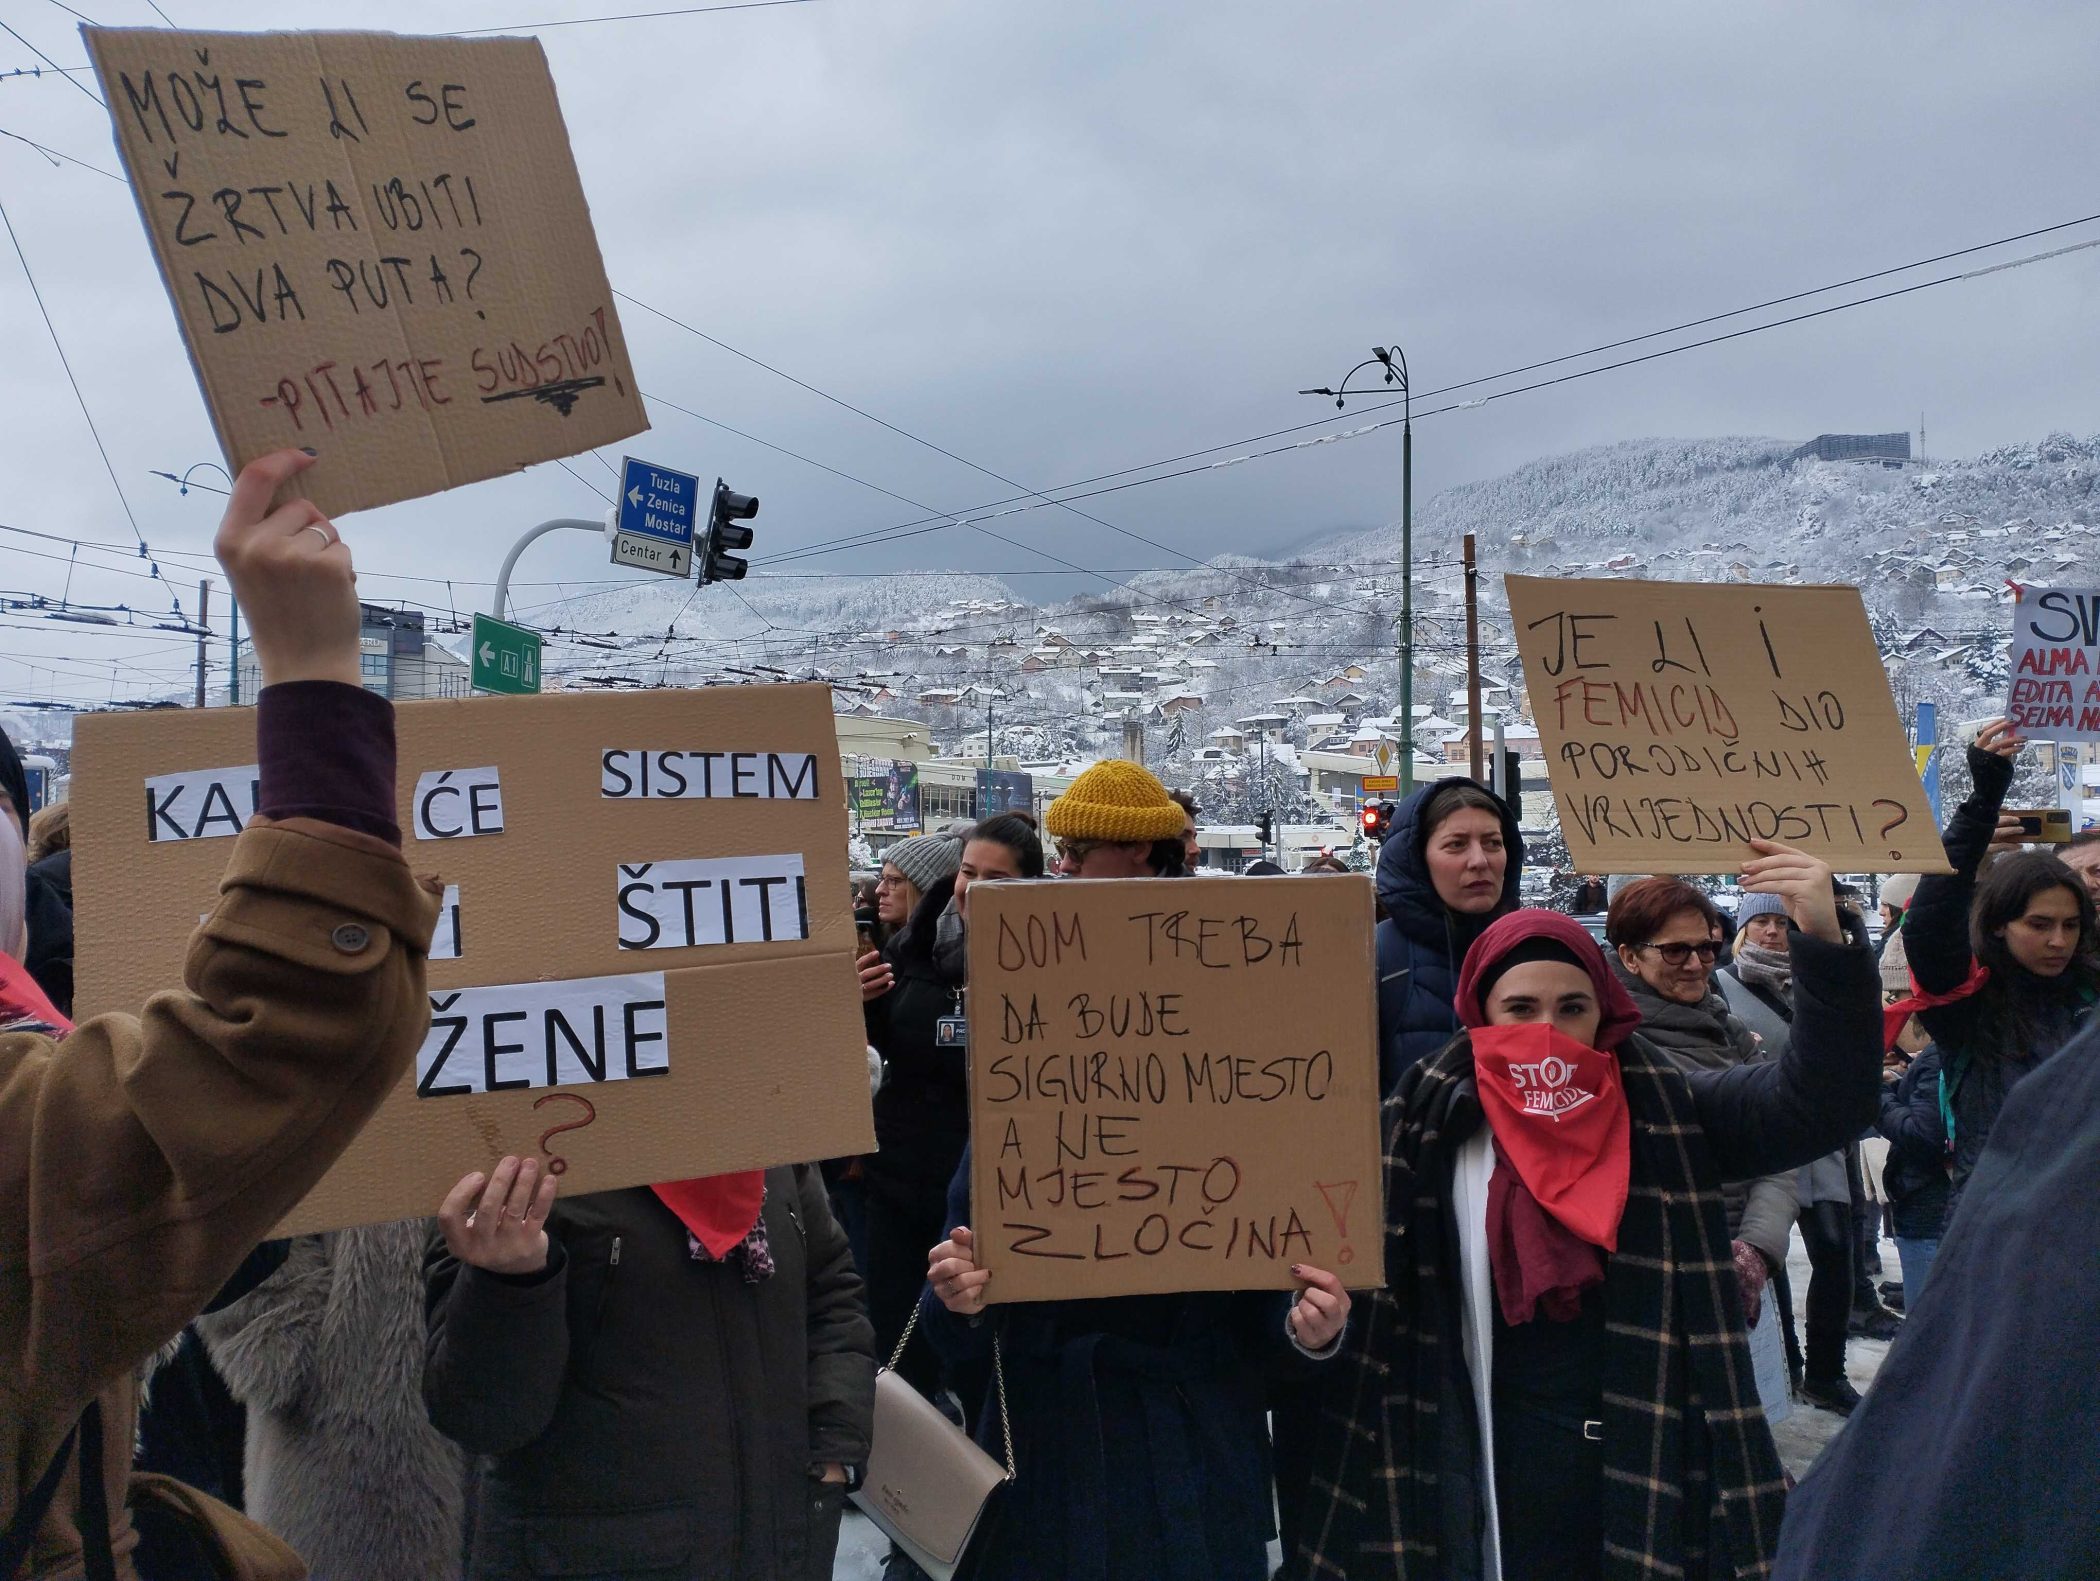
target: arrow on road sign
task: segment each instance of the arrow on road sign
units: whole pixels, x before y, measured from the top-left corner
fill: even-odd
[[[485,665],[492,665],[495,661],[495,651],[489,643],[484,642],[479,649],[480,658]]]
[[[626,495],[631,505],[638,509],[642,502],[642,494],[638,486],[630,489]]]

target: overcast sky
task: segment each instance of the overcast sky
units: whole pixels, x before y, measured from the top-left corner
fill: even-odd
[[[1421,391],[2100,209],[2088,170],[2100,41],[2089,1],[1907,4],[1453,3],[819,0],[761,10],[542,29],[612,284],[776,366],[1026,485],[1043,488],[1335,413],[1295,390],[1333,381],[1374,342],[1403,345]],[[2100,250],[2006,272],[1421,423],[1416,486],[1425,493],[1562,451],[1621,438],[1915,428],[1922,412],[1935,455],[2100,426]],[[0,139],[3,200],[142,529],[156,550],[204,550],[219,502],[153,478],[218,453],[130,195],[116,183]],[[1087,508],[1191,555],[1269,551],[1397,515],[1399,436],[1394,432],[1108,496]],[[630,307],[622,315],[643,388],[943,512],[1014,492]],[[11,250],[0,251],[0,467],[4,524],[102,543],[132,536]],[[444,591],[377,573],[454,577],[459,608],[476,604],[518,530],[603,504],[553,466],[345,520],[370,591],[445,603]],[[663,408],[628,449],[762,496],[757,556],[915,517],[918,511]],[[179,637],[93,637],[0,617],[0,698],[108,696],[133,695],[178,681],[192,651]],[[0,127],[114,170],[108,119],[87,96],[50,77],[0,80]],[[411,30],[528,24],[627,8],[607,0],[361,1],[357,24]],[[1050,563],[964,528],[791,568],[1041,570]],[[1107,569],[1180,563],[1060,511],[995,524],[1070,561]],[[351,13],[307,0],[167,0],[185,27],[342,26]],[[604,582],[605,545],[563,534],[528,552],[520,583]],[[0,0],[0,18],[66,66],[85,59],[72,19],[48,0]],[[0,587],[58,593],[65,547],[0,533]],[[108,554],[81,554],[72,597],[165,608],[161,590],[114,571]],[[2095,224],[1916,278],[2100,237]],[[93,0],[98,22],[152,24],[147,0]],[[1028,576],[1014,583],[1035,595],[1084,585]],[[0,71],[34,59],[0,34]],[[587,456],[571,465],[601,488],[611,475]]]

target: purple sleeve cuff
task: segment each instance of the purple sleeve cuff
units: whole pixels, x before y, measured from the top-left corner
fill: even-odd
[[[287,681],[262,688],[258,702],[259,814],[271,818],[310,817],[400,844],[401,834],[395,819],[396,756],[393,711],[389,701],[366,689],[337,681]]]

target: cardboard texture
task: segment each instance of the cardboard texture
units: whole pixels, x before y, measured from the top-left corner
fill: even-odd
[[[1509,577],[1506,586],[1529,694],[1572,866],[1587,874],[1737,872],[1752,855],[1750,838],[1770,839],[1808,851],[1842,871],[1939,872],[1950,871],[1857,589]]]
[[[320,460],[292,487],[333,515],[424,495],[621,439],[648,426],[542,48],[535,39],[439,39],[375,33],[217,33],[84,27],[127,173],[231,471],[278,447],[313,446]]]
[[[529,1088],[420,1097],[414,1068],[337,1166],[283,1225],[286,1234],[430,1214],[462,1175],[512,1153],[562,1157],[564,1194],[866,1152],[874,1147],[846,865],[847,832],[828,688],[757,686],[617,695],[576,694],[415,702],[398,706],[400,820],[409,864],[457,889],[438,931],[458,952],[428,966],[435,1017],[422,1066],[455,1042],[429,1085],[444,1090],[540,1070]],[[199,913],[216,905],[228,841],[166,836],[169,825],[197,826],[187,800],[149,842],[145,780],[256,760],[252,708],[82,717],[74,757],[77,1002],[81,1015],[137,1010],[152,993],[177,987]],[[677,948],[621,949],[626,866],[672,859],[786,857],[805,870],[806,938],[797,938],[791,884],[773,888],[774,936]],[[616,799],[602,794],[603,754],[610,749],[814,753],[818,795],[808,798]],[[500,777],[502,832],[416,839],[418,782],[450,769],[452,786]],[[594,994],[610,1005],[601,1080],[578,1062],[597,1045],[588,1009],[549,1024],[544,1005]],[[521,1018],[485,1024],[489,993],[451,1000],[452,990],[514,984]],[[450,795],[431,807],[427,828],[466,827],[469,798]],[[650,995],[577,980],[663,976],[662,1010]],[[545,1084],[545,1059],[559,1055],[560,1087]]]
[[[2015,605],[2007,717],[2021,736],[2031,739],[2067,743],[2100,742],[2100,591],[2022,587]]]
[[[1196,879],[985,883],[970,888],[968,995],[973,1227],[993,1303],[1172,1291],[1293,1288],[1292,1263],[1323,1267],[1366,1289],[1383,1283],[1383,1221],[1370,880],[1342,878],[1307,880]]]

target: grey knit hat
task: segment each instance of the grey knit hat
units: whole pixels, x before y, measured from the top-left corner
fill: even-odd
[[[1760,893],[1747,893],[1742,895],[1736,910],[1736,922],[1740,926],[1759,916],[1778,914],[1784,914],[1786,910],[1784,900],[1779,895]]]
[[[928,835],[911,838],[894,845],[881,854],[883,863],[896,868],[923,896],[936,882],[955,875],[960,865],[961,843],[947,835]]]

